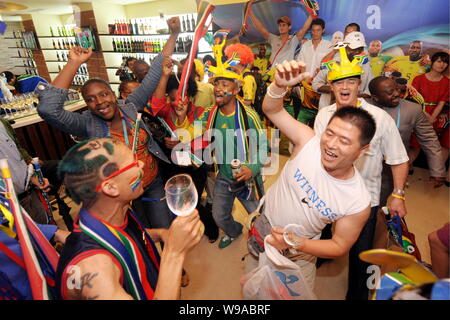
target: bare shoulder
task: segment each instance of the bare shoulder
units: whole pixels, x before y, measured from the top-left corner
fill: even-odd
[[[65,272],[66,283],[61,285],[67,286],[66,297],[70,299],[82,300],[113,299],[123,293],[127,295],[120,284],[121,272],[113,257],[105,253],[97,253],[82,260],[66,269]]]

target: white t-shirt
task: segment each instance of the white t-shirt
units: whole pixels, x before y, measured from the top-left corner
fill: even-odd
[[[329,175],[323,167],[321,160],[320,143],[320,136],[316,135],[304,146],[294,159],[288,160],[278,179],[270,188],[265,197],[265,206],[264,213],[273,227],[284,227],[289,224],[297,224],[301,226],[301,232],[303,237],[318,239],[325,225],[348,215],[359,213],[368,207],[370,203],[370,196],[360,175],[355,168],[353,177],[347,180],[340,180]]]
[[[409,159],[401,138],[399,131],[394,121],[390,115],[382,109],[368,103],[363,99],[358,99],[360,103],[361,108],[369,112],[373,117],[376,123],[376,131],[374,136],[370,143],[370,147],[363,157],[359,158],[355,163],[356,168],[358,169],[364,179],[367,188],[371,195],[371,207],[378,206],[380,194],[382,165],[383,159],[390,165],[397,165],[407,162]],[[325,130],[330,119],[336,110],[336,103],[319,110],[315,120],[314,128],[316,135],[321,135]]]
[[[280,51],[279,50],[283,44],[283,40],[281,40],[279,36],[269,33],[268,43],[271,45],[271,54],[270,61],[272,61],[272,68],[286,60],[287,61],[294,60],[295,51],[299,43],[298,39],[296,35],[290,35],[289,38],[284,46]],[[278,50],[280,53],[277,54]],[[275,56],[275,60],[273,60],[274,58]]]
[[[302,46],[298,59],[299,61],[303,61],[306,65],[306,71],[313,75],[316,69],[320,67],[322,59],[332,50],[331,46],[332,44],[330,41],[323,39],[319,42],[315,50],[311,39],[306,41]]]

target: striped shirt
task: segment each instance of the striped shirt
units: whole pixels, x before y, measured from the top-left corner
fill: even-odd
[[[375,120],[376,124],[376,131],[374,136],[370,143],[370,148],[364,155],[355,161],[355,166],[363,177],[367,188],[371,196],[371,207],[378,206],[380,198],[381,178],[382,166],[383,158],[388,165],[398,165],[407,162],[409,159],[396,124],[390,115],[382,109],[368,103],[363,99],[359,99],[361,108],[369,112]],[[336,110],[336,104],[334,104],[320,109],[315,121],[314,128],[316,134],[322,135],[326,128],[330,119]]]

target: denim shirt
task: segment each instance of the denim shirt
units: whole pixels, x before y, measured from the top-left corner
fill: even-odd
[[[50,125],[60,130],[78,137],[88,138],[99,138],[108,136],[108,132],[105,128],[105,120],[93,114],[88,110],[81,113],[68,111],[64,109],[64,103],[68,94],[68,90],[41,82],[36,88],[35,92],[39,97],[39,103],[37,107],[38,114]],[[163,55],[160,53],[153,62],[148,73],[139,87],[125,100],[118,100],[118,108],[131,119],[135,121],[137,117],[137,113],[143,110],[158,85],[162,71],[162,67]],[[168,163],[171,163],[159,146],[154,140],[148,127],[142,121],[141,126],[149,135],[148,149],[154,156]]]

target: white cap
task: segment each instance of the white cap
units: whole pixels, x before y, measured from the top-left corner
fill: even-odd
[[[365,39],[364,35],[361,32],[355,31],[348,34],[347,35],[344,40],[345,43],[348,43],[348,47],[352,49],[360,48],[361,47],[365,47],[366,45]]]

